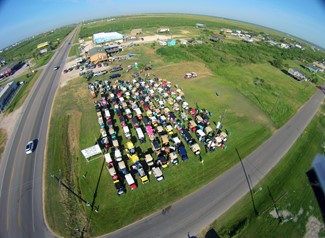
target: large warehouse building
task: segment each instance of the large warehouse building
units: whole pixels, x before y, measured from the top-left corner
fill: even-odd
[[[0,111],[4,110],[11,98],[13,94],[17,87],[17,85],[14,81],[10,82],[3,87],[0,88]]]
[[[108,42],[123,42],[123,35],[117,32],[100,32],[102,33],[97,33],[93,35],[93,40],[95,44],[102,44]]]

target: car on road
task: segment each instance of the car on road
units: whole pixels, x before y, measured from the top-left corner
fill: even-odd
[[[35,147],[35,145],[34,141],[29,141],[26,146],[25,150],[26,154],[30,154],[34,151]]]
[[[58,70],[60,67],[61,66],[56,66],[55,65],[54,70]]]
[[[117,78],[122,76],[121,75],[121,74],[113,74],[108,77],[111,79]]]

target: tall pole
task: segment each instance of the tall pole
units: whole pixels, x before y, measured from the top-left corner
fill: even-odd
[[[238,151],[236,147],[235,149],[237,154],[242,167],[244,172],[245,176],[250,192],[252,202],[255,215],[258,216],[258,212],[256,208],[254,199],[253,194],[252,188],[250,184],[249,179],[247,174],[243,163],[240,156]]]
[[[71,188],[62,181],[60,177],[59,179],[59,177],[55,175],[51,175],[51,177],[55,178],[59,183],[59,184],[63,185],[66,189],[80,200],[86,204],[86,206],[90,206],[91,205],[88,201],[83,198],[78,194],[74,192]]]

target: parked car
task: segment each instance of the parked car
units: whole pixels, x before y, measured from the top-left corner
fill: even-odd
[[[156,161],[157,165],[159,165],[163,168],[167,168],[168,166],[168,161],[165,156],[161,153],[158,155],[157,162]]]
[[[136,184],[134,179],[130,173],[129,173],[125,175],[125,178],[131,190],[135,190],[133,189],[137,188],[137,184]]]
[[[191,144],[191,148],[192,152],[196,155],[199,155],[200,153],[200,148],[198,144],[196,143],[192,145]]]
[[[162,181],[164,179],[163,174],[160,168],[158,167],[153,167],[152,170],[153,174],[158,182]]]
[[[181,134],[184,139],[189,145],[193,144],[193,139],[191,135],[188,131],[187,129],[183,129],[182,131],[181,129]]]
[[[121,74],[113,74],[108,77],[111,79],[117,78],[122,76],[121,75]]]
[[[94,78],[96,76],[100,76],[101,75],[101,71],[97,71],[93,74]]]
[[[145,127],[146,126],[150,126],[151,124],[151,123],[148,117],[146,116],[145,115],[142,119],[142,121]]]
[[[142,143],[140,144],[145,143],[146,139],[145,141],[145,137],[143,133],[141,128],[137,127],[139,128],[136,128],[137,138],[138,136],[139,142]]]
[[[143,184],[148,183],[149,181],[148,177],[145,172],[143,168],[143,167],[140,162],[137,162],[134,164],[137,170],[139,176],[142,183]]]
[[[117,195],[119,195],[119,196],[125,193],[125,188],[124,184],[120,181],[115,183],[114,184],[114,185],[117,191]]]
[[[135,152],[135,147],[133,143],[130,141],[129,140],[126,144],[126,148],[127,150],[131,155],[135,153],[136,151]]]
[[[125,174],[123,175],[127,174],[127,169],[124,161],[123,160],[119,162],[118,161],[118,166],[122,174]]]
[[[177,154],[174,152],[170,152],[169,155],[170,162],[174,165],[177,165],[179,162]]]
[[[182,145],[181,144],[178,148],[178,152],[181,157],[181,158],[183,161],[188,160],[187,152],[184,146]]]
[[[123,127],[123,131],[125,135],[125,136],[127,139],[131,139],[131,136],[130,131],[128,127],[129,126],[125,126]]]
[[[114,150],[116,151],[114,153],[115,157],[115,160],[118,162],[122,161],[122,156],[121,152],[118,148]]]
[[[160,142],[156,139],[154,139],[151,144],[152,144],[152,148],[157,154],[160,150]]]
[[[145,160],[149,168],[153,166],[154,165],[154,161],[152,156],[150,155],[152,154],[146,154],[145,156]]]
[[[111,72],[109,73],[120,71],[124,69],[121,67],[114,67],[108,71]]]
[[[192,73],[186,73],[184,76],[184,78],[192,78],[197,77],[197,74],[194,72],[190,72]]]

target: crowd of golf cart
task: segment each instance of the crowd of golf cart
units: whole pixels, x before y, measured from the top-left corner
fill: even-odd
[[[211,112],[205,109],[191,108],[185,100],[183,91],[176,85],[172,86],[171,82],[162,80],[157,78],[144,80],[140,77],[131,81],[116,80],[114,83],[107,80],[89,83],[88,87],[94,99],[100,97],[101,99],[94,102],[98,118],[101,136],[100,145],[103,149],[107,169],[113,180],[118,196],[126,192],[124,180],[132,190],[138,187],[135,179],[136,173],[143,184],[149,182],[148,174],[153,174],[157,181],[162,181],[164,177],[162,171],[171,165],[176,165],[183,161],[189,160],[188,153],[180,137],[181,135],[193,154],[201,159],[201,148],[199,144],[203,144],[207,152],[214,151],[217,147],[226,148],[225,144],[228,134],[222,130],[221,122],[217,123],[213,130],[210,123]],[[141,148],[137,148],[134,144],[135,137],[132,137],[130,127],[134,128],[137,140],[142,144],[149,140],[152,147],[144,152]],[[121,127],[127,141],[125,145],[121,145],[122,137],[118,135]],[[143,158],[138,158],[140,150]],[[196,139],[191,135],[195,133]],[[127,153],[124,157],[122,152]]]

